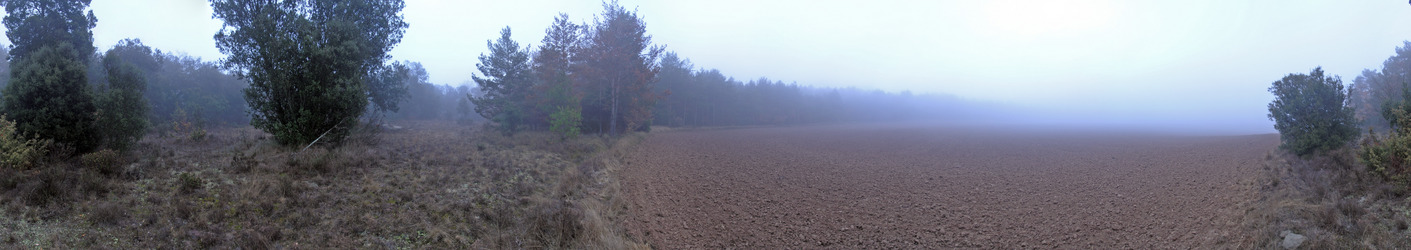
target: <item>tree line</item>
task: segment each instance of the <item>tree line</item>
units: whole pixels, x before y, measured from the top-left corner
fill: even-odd
[[[223,71],[218,63],[179,53],[165,52],[142,44],[141,39],[124,39],[105,52],[97,52],[89,58],[86,71],[88,87],[95,92],[106,92],[110,90],[109,74],[114,74],[118,77],[141,77],[141,81],[127,79],[122,82],[142,82],[141,93],[146,101],[147,117],[151,125],[150,130],[163,133],[170,132],[183,132],[182,125],[187,123],[194,129],[209,126],[242,126],[248,123],[247,108],[239,93],[248,83]],[[0,93],[4,92],[10,80],[10,60],[0,60]],[[0,47],[0,57],[9,57],[8,47]],[[121,63],[131,64],[131,68],[112,66]],[[115,72],[109,72],[111,67]]]
[[[149,131],[200,138],[204,127],[251,125],[272,134],[281,145],[303,145],[321,141],[338,142],[359,125],[391,119],[487,120],[502,132],[546,130],[572,137],[584,133],[613,135],[648,130],[653,126],[712,126],[773,125],[849,121],[877,121],[956,115],[963,101],[950,96],[897,93],[851,88],[819,88],[764,78],[741,81],[713,69],[697,68],[689,60],[654,43],[641,16],[613,2],[607,2],[593,22],[575,23],[565,14],[557,15],[537,46],[522,45],[511,38],[511,28],[505,27],[498,38],[485,42],[489,52],[478,57],[472,86],[452,86],[430,83],[428,73],[418,61],[391,61],[387,52],[399,42],[408,26],[400,13],[405,4],[399,0],[334,1],[329,0],[287,1],[212,0],[213,17],[224,24],[213,40],[226,59],[211,62],[146,46],[137,39],[122,40],[104,52],[93,47],[91,30],[99,20],[88,10],[89,0],[2,0],[8,14],[4,20],[11,46],[0,51],[8,57],[0,72],[0,113],[13,122],[18,135],[49,140],[84,153],[99,148],[125,149]]]
[[[1386,132],[1392,129],[1391,121],[1386,118],[1391,116],[1388,112],[1393,105],[1406,97],[1403,93],[1408,83],[1411,83],[1411,41],[1406,41],[1402,46],[1395,49],[1394,55],[1385,60],[1380,69],[1365,69],[1357,76],[1349,87],[1349,102],[1357,110],[1356,115],[1362,126],[1381,132]]]
[[[1384,61],[1381,69],[1365,69],[1349,85],[1345,85],[1340,77],[1327,75],[1320,67],[1306,73],[1290,74],[1272,84],[1269,90],[1276,97],[1269,105],[1269,119],[1273,120],[1281,138],[1281,148],[1300,156],[1323,154],[1337,154],[1337,149],[1353,146],[1359,164],[1364,164],[1367,170],[1399,185],[1411,186],[1411,127],[1411,83],[1411,40],[1395,49],[1395,54]]]
[[[652,126],[711,126],[772,125],[851,121],[880,121],[964,116],[963,101],[951,96],[937,95],[914,95],[910,92],[892,93],[874,90],[820,88],[762,78],[745,81],[726,76],[718,70],[697,68],[687,59],[651,42],[652,37],[646,33],[645,23],[635,11],[628,11],[615,3],[605,3],[603,12],[591,23],[571,23],[566,14],[557,15],[537,48],[522,46],[510,38],[512,30],[506,26],[497,39],[487,42],[489,53],[480,56],[472,99],[478,113],[496,123],[502,131],[549,130],[570,135],[580,132],[614,134],[630,131],[647,131]]]

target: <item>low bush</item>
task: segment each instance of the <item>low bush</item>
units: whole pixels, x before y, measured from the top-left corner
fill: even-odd
[[[1411,168],[1407,168],[1411,161],[1411,136],[1404,133],[1394,133],[1384,136],[1371,133],[1363,139],[1361,150],[1358,153],[1358,160],[1366,166],[1368,170],[1381,176],[1387,180],[1404,186],[1411,185]]]
[[[71,186],[72,181],[67,172],[58,167],[41,169],[36,175],[31,176],[26,180],[18,185],[17,189],[19,196],[27,205],[34,206],[38,206],[45,205],[51,202],[61,200],[67,195],[66,187]]]
[[[14,122],[7,120],[4,116],[0,116],[0,167],[7,167],[23,169],[27,169],[34,166],[44,155],[51,144],[49,140],[42,140],[30,139],[18,133]]]
[[[1368,133],[1363,139],[1357,157],[1360,163],[1366,166],[1368,170],[1379,175],[1385,179],[1403,186],[1411,186],[1411,100],[1403,100],[1399,102],[1389,102],[1383,105],[1382,115],[1391,125],[1392,131],[1384,136],[1380,136],[1373,130],[1369,129]],[[1407,89],[1402,95],[1411,93],[1411,89]]]
[[[201,141],[205,139],[207,133],[202,123],[195,116],[188,114],[184,109],[177,109],[174,114],[171,123],[172,123],[170,132],[174,133],[179,136],[183,136],[192,141]]]
[[[551,131],[562,136],[562,138],[567,139],[576,138],[580,133],[580,127],[582,118],[580,108],[573,106],[559,106],[557,111],[551,114]]]
[[[185,172],[178,174],[178,188],[180,191],[188,193],[202,188],[204,185],[204,181],[199,177],[189,172]]]
[[[117,152],[111,149],[104,149],[95,152],[84,154],[80,158],[84,166],[105,175],[110,175],[121,172],[120,165],[121,159]]]
[[[248,172],[258,166],[258,162],[256,160],[253,155],[249,156],[245,155],[244,153],[236,152],[232,157],[230,165],[232,171],[236,173],[244,173]]]
[[[91,223],[110,226],[117,225],[119,221],[123,219],[129,213],[128,208],[117,203],[109,201],[102,201],[91,207],[91,212],[88,218]]]

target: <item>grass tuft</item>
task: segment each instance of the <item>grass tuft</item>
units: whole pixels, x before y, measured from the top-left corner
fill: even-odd
[[[1272,154],[1263,162],[1266,175],[1259,180],[1258,189],[1259,198],[1252,203],[1246,214],[1243,228],[1249,236],[1240,248],[1278,248],[1283,239],[1281,234],[1284,230],[1304,235],[1307,239],[1300,248],[1311,249],[1392,248],[1411,245],[1411,237],[1407,237],[1407,217],[1411,203],[1407,199],[1405,190],[1385,180],[1355,162],[1351,148],[1303,157],[1298,157],[1288,153]]]

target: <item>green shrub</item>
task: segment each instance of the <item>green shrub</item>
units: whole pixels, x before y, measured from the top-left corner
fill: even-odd
[[[188,132],[187,138],[192,141],[202,141],[206,138],[208,134],[207,134],[206,130],[197,128],[199,129],[193,130],[189,133]]]
[[[235,152],[231,160],[230,167],[233,172],[240,173],[244,173],[249,171],[253,169],[258,166],[258,162],[252,154],[248,156],[243,153],[239,152]]]
[[[186,136],[188,140],[196,141],[200,141],[204,140],[207,134],[202,124],[196,116],[190,114],[181,108],[177,108],[174,114],[172,115],[171,128],[170,132],[177,134],[179,136]]]
[[[0,166],[26,169],[31,167],[38,162],[41,157],[46,153],[50,142],[46,140],[29,139],[19,134],[14,123],[9,121],[2,115],[0,115]]]
[[[185,193],[189,193],[196,190],[201,189],[204,185],[204,181],[199,177],[189,172],[183,172],[178,174],[178,188],[181,192]]]
[[[1275,122],[1275,127],[1280,133],[1283,148],[1301,156],[1317,151],[1325,151],[1339,148],[1351,141],[1358,135],[1356,127],[1357,122],[1354,116],[1354,110],[1347,101],[1347,93],[1339,78],[1324,76],[1324,72],[1318,66],[1308,74],[1290,74],[1275,82],[1268,90],[1275,95],[1275,99],[1268,106],[1270,113],[1268,117]]]
[[[551,131],[562,136],[562,138],[576,138],[580,133],[579,126],[582,120],[581,113],[578,107],[574,106],[559,106],[557,111],[551,114]]]
[[[87,78],[87,69],[76,47],[67,43],[62,43],[56,46],[45,46],[27,57],[21,58],[12,65],[13,70],[10,83],[6,88],[0,101],[6,114],[15,121],[18,131],[44,139],[51,139],[56,143],[65,144],[79,153],[89,152],[97,146],[101,138],[95,125],[95,108]]]
[[[1376,173],[1390,181],[1405,185],[1410,178],[1411,171],[1407,171],[1407,163],[1411,163],[1411,137],[1401,133],[1393,133],[1381,138],[1375,134],[1368,135],[1362,142],[1362,148],[1358,153],[1358,160],[1365,165],[1369,171]]]
[[[114,174],[120,171],[119,162],[120,164],[120,157],[118,153],[111,149],[104,149],[94,152],[85,154],[80,157],[84,166],[106,175]]]
[[[1366,165],[1368,170],[1380,176],[1389,181],[1405,186],[1411,186],[1411,100],[1403,100],[1396,102],[1388,102],[1383,104],[1382,115],[1384,119],[1388,121],[1392,129],[1388,135],[1384,136],[1377,135],[1374,130],[1369,128],[1368,135],[1363,139],[1361,148],[1358,152],[1358,159],[1362,164]],[[1404,89],[1402,94],[1411,93],[1411,89]]]

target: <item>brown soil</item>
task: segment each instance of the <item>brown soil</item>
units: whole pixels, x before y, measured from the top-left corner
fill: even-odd
[[[1095,249],[1130,248],[1228,248],[1247,240],[1238,231],[1241,216],[1255,194],[1252,187],[1258,168],[1278,142],[1277,135],[1206,137],[1061,130],[1026,132],[982,126],[924,126],[914,125],[860,125],[720,130],[685,130],[653,134],[624,159],[623,186],[631,210],[626,222],[633,236],[661,249],[705,248],[1036,248]]]

